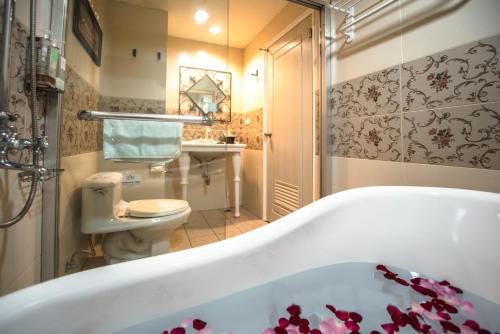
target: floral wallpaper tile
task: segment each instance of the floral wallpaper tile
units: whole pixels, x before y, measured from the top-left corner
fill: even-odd
[[[427,57],[403,64],[402,71],[402,82],[403,112],[437,108],[500,101],[500,35],[497,36],[438,53]]]
[[[393,161],[401,161],[401,119],[400,115],[385,115],[362,118],[346,119],[334,119],[331,131],[331,142],[333,149],[333,155],[342,157],[353,158],[371,159]]]
[[[61,153],[62,157],[74,155],[101,150],[102,144],[102,133],[100,121],[82,121],[77,119],[77,114],[80,109],[98,109],[98,105],[100,97],[99,92],[82,78],[69,66],[66,67],[66,88],[63,96],[62,109]]]
[[[32,132],[31,101],[30,92],[26,90],[25,81],[25,77],[26,51],[28,34],[28,28],[15,19],[12,26],[12,30],[10,50],[9,97],[9,111],[18,117],[16,121],[11,124],[15,126],[20,138],[31,138]],[[40,135],[45,135],[45,97],[43,93],[39,92],[38,96],[37,111],[38,130]],[[12,161],[27,163],[32,163],[32,153],[28,150],[24,150],[14,154],[8,155]],[[0,30],[0,39],[2,34]]]
[[[500,169],[500,103],[488,104],[405,113],[403,122],[404,142],[404,162],[419,163],[490,169]]]
[[[132,98],[101,96],[99,103],[99,109],[105,111],[115,112],[138,113],[144,113],[165,114],[165,100],[156,100],[148,99]]]
[[[331,91],[331,105],[334,118],[349,118],[388,114],[393,114],[400,111],[400,70],[399,65],[381,71],[335,85]]]
[[[236,113],[232,116],[232,120],[230,126],[231,131],[235,134],[237,142],[243,143],[247,145],[247,149],[254,150],[263,150],[263,108],[259,108],[254,110],[242,113]]]

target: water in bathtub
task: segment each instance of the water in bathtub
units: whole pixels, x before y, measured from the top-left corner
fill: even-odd
[[[191,333],[210,334],[274,334],[300,333],[321,334],[346,333],[471,333],[500,333],[500,306],[474,294],[464,291],[445,280],[434,280],[418,274],[386,266],[369,263],[343,263],[311,270],[296,274],[210,302],[125,329],[119,333],[187,334]]]

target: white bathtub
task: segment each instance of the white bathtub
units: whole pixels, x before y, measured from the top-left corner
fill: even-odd
[[[156,318],[294,273],[316,267],[345,262],[376,262],[413,270],[438,278],[451,279],[457,285],[500,305],[500,194],[451,189],[404,187],[372,187],[347,191],[327,197],[265,227],[232,239],[186,251],[96,269],[53,280],[0,298],[0,333],[108,333]]]

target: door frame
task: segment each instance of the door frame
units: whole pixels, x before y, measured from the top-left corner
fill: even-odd
[[[288,0],[291,2],[297,3],[311,8],[298,17],[272,39],[264,46],[264,87],[263,95],[264,99],[263,108],[263,133],[269,132],[268,115],[270,109],[268,96],[269,90],[269,54],[266,50],[309,16],[312,16],[313,24],[313,57],[319,59],[319,71],[313,71],[318,74],[313,74],[313,92],[319,89],[320,95],[319,99],[320,109],[320,134],[319,132],[320,157],[319,188],[320,198],[332,193],[332,168],[331,160],[328,155],[328,117],[327,110],[329,110],[330,102],[327,96],[328,91],[331,86],[331,58],[326,56],[331,54],[331,8],[324,2],[320,0],[318,1]],[[268,151],[269,139],[263,136],[263,187],[262,192],[263,214],[263,220],[268,222],[268,182],[268,159],[269,153]],[[318,20],[317,10],[319,10],[319,23]]]

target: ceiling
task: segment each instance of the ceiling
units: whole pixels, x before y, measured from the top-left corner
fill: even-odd
[[[232,46],[230,47],[243,48],[248,45],[252,40],[269,22],[275,16],[286,6],[288,0],[117,0],[140,6],[168,11],[169,27],[168,26],[169,36],[177,37],[205,42]],[[202,7],[210,14],[210,18],[205,24],[201,25],[196,24],[193,18],[195,12]],[[219,25],[223,31],[217,35],[213,35],[208,32],[209,27],[215,24]],[[227,34],[228,30],[227,24],[229,23],[229,35]]]

